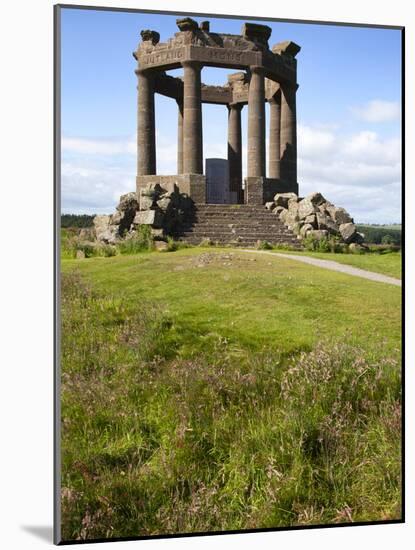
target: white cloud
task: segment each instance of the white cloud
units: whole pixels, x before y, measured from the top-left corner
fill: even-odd
[[[301,146],[302,154],[307,157],[312,156],[326,154],[331,152],[334,150],[336,139],[333,132],[325,129],[300,125],[298,125],[298,141]]]
[[[62,212],[71,213],[112,213],[121,195],[135,188],[135,179],[133,174],[134,164],[129,170],[127,166],[121,167],[114,165],[105,166],[95,165],[84,159],[77,161],[66,161],[61,164],[61,194]]]
[[[348,209],[357,221],[390,222],[400,221],[401,144],[398,138],[381,138],[377,132],[364,131],[348,135],[341,134],[341,128],[333,127],[298,125],[298,179],[302,195],[318,190],[325,194],[327,199]],[[136,145],[134,137],[99,139],[73,138],[63,137],[62,184],[62,209],[66,212],[112,212],[121,194],[135,189],[136,157]],[[175,139],[171,139],[166,135],[157,134],[157,173],[162,174],[176,174],[177,151]],[[204,158],[215,157],[226,158],[227,152],[226,140],[204,141]],[[246,175],[247,144],[245,139],[243,143],[243,170]]]
[[[401,114],[400,105],[398,102],[387,101],[376,99],[368,102],[361,106],[351,107],[352,113],[357,117],[368,122],[386,122],[388,121],[399,120]]]
[[[401,148],[399,139],[383,139],[375,132],[364,131],[347,136],[331,131],[324,131],[323,137],[321,128],[300,126],[298,134],[298,178],[302,196],[318,189],[329,200],[348,209],[357,221],[376,222],[392,222],[401,220]]]
[[[126,138],[118,138],[96,139],[73,137],[62,137],[61,147],[63,152],[68,152],[84,154],[110,155],[125,154],[136,154],[136,142],[134,137]]]

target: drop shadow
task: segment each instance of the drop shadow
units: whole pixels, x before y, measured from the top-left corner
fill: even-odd
[[[34,525],[30,526],[25,525],[20,528],[28,533],[29,533],[38,538],[49,543],[53,543],[53,526],[40,526]]]

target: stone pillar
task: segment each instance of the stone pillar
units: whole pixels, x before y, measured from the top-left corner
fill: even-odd
[[[177,100],[178,110],[178,123],[177,146],[177,174],[183,174],[183,102],[182,98]]]
[[[138,160],[137,175],[151,175],[156,174],[156,153],[155,130],[154,90],[154,74],[149,71],[143,70],[137,70],[138,80],[138,110],[137,133]]]
[[[281,142],[280,155],[280,178],[290,185],[297,186],[297,142],[296,119],[296,85],[282,84],[281,87],[281,134],[280,138]]]
[[[183,62],[184,74],[183,121],[183,172],[187,174],[203,174],[202,124],[201,87],[201,67],[200,63],[192,61]]]
[[[262,68],[257,66],[251,67],[251,78],[249,86],[248,103],[248,162],[247,177],[265,177],[266,173],[265,132],[265,95],[264,76]]]
[[[228,107],[228,158],[229,172],[230,192],[237,203],[242,203],[242,147],[241,124],[241,116],[242,104],[230,104]]]
[[[269,149],[268,153],[269,157],[269,178],[280,179],[280,131],[281,109],[281,93],[279,89],[274,96],[269,100],[270,112],[269,135]]]

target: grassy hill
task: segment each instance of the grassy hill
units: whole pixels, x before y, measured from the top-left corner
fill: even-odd
[[[170,252],[62,261],[62,456],[63,478],[62,506],[64,539],[110,537],[394,519],[400,517],[400,384],[401,292],[398,288],[300,264],[289,260],[234,251],[196,248]]]

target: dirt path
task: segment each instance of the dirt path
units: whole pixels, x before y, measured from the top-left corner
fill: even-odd
[[[389,276],[374,272],[368,271],[345,264],[341,264],[331,260],[325,260],[304,256],[271,252],[270,251],[258,250],[241,249],[241,251],[246,252],[262,254],[267,254],[272,256],[276,256],[313,265],[319,267],[345,273],[349,275],[356,276],[378,282],[381,282],[394,285],[401,287],[401,280]]]

